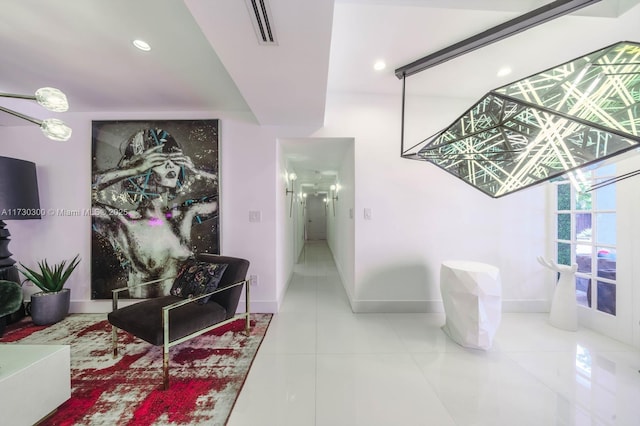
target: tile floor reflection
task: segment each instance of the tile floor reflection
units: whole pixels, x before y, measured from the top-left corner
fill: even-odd
[[[444,323],[444,314],[352,314],[329,249],[324,242],[307,243],[304,256],[295,267],[294,276],[285,296],[281,312],[274,317],[227,425],[268,426],[396,426],[430,425],[435,426],[492,426],[601,425],[640,426],[640,350],[582,328],[577,333],[560,330],[548,325],[548,314],[504,314],[490,351],[466,349],[452,342],[440,328]]]

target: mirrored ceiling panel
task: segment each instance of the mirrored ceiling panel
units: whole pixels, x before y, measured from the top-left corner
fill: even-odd
[[[622,42],[494,90],[481,99],[448,128],[404,152],[402,157],[429,161],[493,197],[500,197],[640,146],[640,43]]]

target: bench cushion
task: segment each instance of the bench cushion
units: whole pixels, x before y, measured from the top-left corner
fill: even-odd
[[[154,345],[163,345],[162,307],[183,300],[181,297],[170,295],[142,301],[116,310],[108,314],[108,321],[116,327],[126,331]],[[227,313],[223,307],[213,301],[204,304],[189,303],[171,311],[169,315],[169,341],[176,340],[226,319]]]

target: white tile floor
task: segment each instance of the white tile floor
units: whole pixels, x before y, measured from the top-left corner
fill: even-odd
[[[563,331],[548,325],[548,314],[505,314],[490,351],[464,349],[450,340],[440,328],[444,323],[444,314],[352,314],[329,250],[324,242],[307,243],[304,257],[297,265],[280,313],[274,317],[227,425],[268,426],[343,426],[484,425],[490,426],[603,425],[640,426],[640,351],[585,329],[574,332]]]

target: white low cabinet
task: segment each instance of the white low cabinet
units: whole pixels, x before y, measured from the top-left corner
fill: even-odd
[[[11,344],[0,344],[0,409],[1,423],[5,425],[18,426],[30,426],[36,423],[54,411],[57,407],[70,398],[71,394],[70,363],[70,347],[66,345],[45,345]]]

